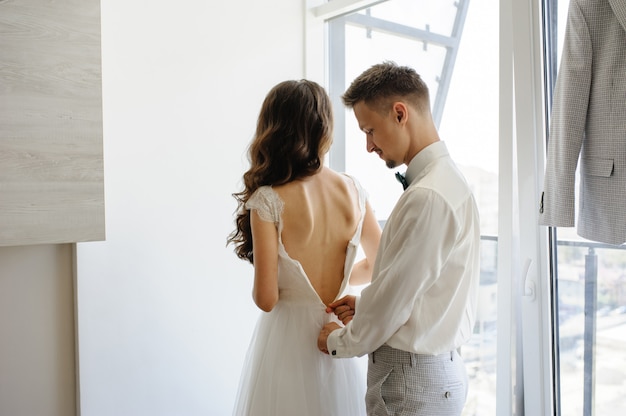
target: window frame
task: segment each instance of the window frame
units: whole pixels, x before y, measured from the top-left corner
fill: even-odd
[[[539,194],[542,188],[547,116],[544,98],[545,86],[542,7],[543,1],[520,2],[515,0],[500,0],[500,36],[499,40],[500,64],[500,111],[499,189],[498,272],[497,379],[510,381],[497,383],[496,415],[527,414],[555,414],[553,343],[552,319],[542,319],[552,315],[549,264],[548,229],[538,225]],[[337,16],[354,12],[382,2],[378,0],[334,0],[330,2],[307,0],[305,23],[305,76],[329,88],[329,35],[324,22]],[[331,167],[342,170],[341,160],[331,160]],[[342,155],[335,152],[333,158],[341,159]],[[342,128],[336,119],[336,132]]]

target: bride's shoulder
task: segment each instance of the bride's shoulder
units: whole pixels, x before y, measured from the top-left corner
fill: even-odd
[[[251,210],[253,209],[258,211],[262,218],[267,220],[278,221],[280,214],[283,209],[283,202],[278,194],[273,189],[271,186],[260,186],[249,198],[245,205],[246,209]]]

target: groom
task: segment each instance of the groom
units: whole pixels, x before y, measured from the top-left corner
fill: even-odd
[[[346,327],[331,323],[323,327],[318,338],[318,349],[335,358],[369,355],[366,399],[367,415],[460,415],[466,399],[468,383],[464,362],[457,352],[460,346],[469,340],[473,329],[479,280],[479,250],[480,236],[478,211],[470,188],[450,157],[445,144],[440,140],[431,115],[428,89],[418,74],[411,68],[386,62],[372,67],[356,78],[342,98],[345,105],[353,110],[360,128],[366,135],[367,151],[377,153],[390,169],[402,164],[407,165],[405,190],[388,219],[384,228],[370,285],[362,291],[360,298],[347,296],[330,304],[327,311],[335,313]]]

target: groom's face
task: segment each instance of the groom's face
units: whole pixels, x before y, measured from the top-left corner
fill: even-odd
[[[390,169],[395,167],[403,162],[402,152],[398,145],[396,126],[396,119],[392,111],[384,112],[373,108],[361,101],[357,103],[352,107],[360,128],[366,135],[366,150],[371,153],[375,152],[386,164]]]

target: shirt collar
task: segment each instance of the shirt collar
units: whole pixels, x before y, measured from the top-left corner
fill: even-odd
[[[407,168],[405,175],[407,181],[409,185],[415,180],[422,175],[423,172],[427,165],[432,161],[439,158],[449,156],[449,153],[446,144],[440,140],[429,145],[416,154],[410,162]]]

